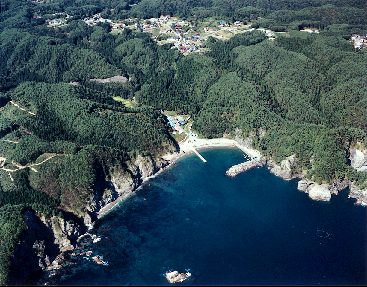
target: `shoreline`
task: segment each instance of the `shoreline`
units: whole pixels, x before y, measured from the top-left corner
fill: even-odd
[[[203,150],[221,148],[239,148],[250,160],[257,161],[263,161],[267,162],[266,158],[261,155],[260,151],[249,147],[245,144],[240,144],[237,140],[226,138],[218,138],[214,139],[197,139],[193,142],[186,141],[179,143],[180,151],[172,153],[168,153],[160,157],[160,158],[165,160],[167,164],[159,168],[155,173],[148,177],[142,179],[141,183],[136,188],[129,192],[120,196],[100,209],[97,213],[97,219],[90,224],[87,231],[77,238],[78,239],[86,235],[94,230],[96,223],[112,211],[115,207],[124,202],[132,196],[147,183],[153,178],[158,176],[169,168],[173,167],[176,162],[186,156],[195,154],[193,149]],[[302,181],[303,177],[298,177],[284,178],[282,175],[272,172],[268,165],[268,169],[276,176],[286,180],[296,178]],[[356,205],[360,205],[364,206],[363,201],[358,202],[358,197],[349,195],[347,196],[357,199]],[[297,189],[302,192],[308,193],[298,187]],[[313,198],[309,196],[311,200],[318,200]],[[47,270],[53,272],[56,270]]]
[[[199,151],[202,150],[220,148],[238,148],[248,157],[250,161],[253,160],[259,162],[264,159],[264,158],[260,151],[241,143],[237,140],[229,138],[220,138],[209,139],[201,138],[196,138],[192,141],[188,139],[178,143],[180,150],[179,152],[169,153],[160,157],[169,163],[150,176],[142,179],[142,182],[132,191],[126,194],[120,196],[114,201],[102,207],[97,214],[97,218],[91,225],[89,229],[92,230],[95,223],[106,215],[122,202],[123,202],[133,195],[147,183],[151,179],[159,175],[166,170],[172,167],[179,160],[184,157],[195,153],[194,149]],[[274,172],[270,166],[266,163],[270,172],[284,180],[296,179],[301,180],[305,180],[304,176],[294,175],[288,178],[281,174]],[[303,189],[297,188],[300,192],[305,192]],[[314,184],[314,182],[307,180],[311,183]],[[333,185],[329,184],[330,188]]]
[[[237,141],[233,139],[225,138],[216,138],[212,139],[196,139],[194,142],[186,141],[178,143],[180,148],[180,152],[171,153],[163,155],[161,158],[170,162],[165,166],[152,175],[148,177],[143,179],[139,186],[132,191],[127,194],[122,195],[112,202],[109,203],[100,209],[97,214],[97,220],[92,223],[89,231],[93,229],[95,222],[101,219],[113,210],[119,203],[123,202],[132,196],[147,183],[150,179],[154,178],[166,170],[172,167],[178,160],[194,153],[193,148],[199,150],[206,149],[221,148],[219,147],[238,148],[243,152],[251,159],[261,157],[261,153],[257,150],[242,145]]]

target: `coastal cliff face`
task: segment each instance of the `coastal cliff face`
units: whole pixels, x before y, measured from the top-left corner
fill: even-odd
[[[85,213],[81,219],[79,213],[75,214],[69,211],[61,211],[60,215],[55,215],[51,216],[43,214],[38,214],[32,210],[28,210],[24,212],[24,221],[26,224],[26,230],[21,236],[19,244],[17,245],[12,259],[11,270],[9,277],[9,284],[24,284],[31,283],[36,284],[42,275],[47,277],[57,274],[57,269],[61,268],[65,257],[67,257],[70,251],[74,249],[80,237],[87,232],[88,228],[92,227],[99,211],[104,207],[115,200],[120,197],[125,198],[137,189],[146,178],[153,175],[162,168],[169,164],[169,162],[161,158],[156,159],[151,156],[146,156],[138,155],[125,162],[119,162],[110,166],[106,166],[106,172],[99,177],[104,181],[100,184],[101,188],[94,190],[88,201],[85,204]]]
[[[367,149],[361,142],[357,142],[351,146],[349,152],[350,165],[359,172],[363,173],[367,173]],[[350,181],[350,188],[349,197],[356,199],[356,203],[367,207],[367,188],[358,186],[354,183]]]
[[[15,285],[30,284],[28,283],[36,284],[38,279],[42,275],[43,270],[61,267],[60,262],[60,254],[68,250],[72,250],[76,243],[77,238],[85,231],[85,228],[72,219],[65,219],[69,216],[55,216],[47,217],[42,214],[38,214],[32,210],[26,210],[23,215],[26,229],[21,236],[19,244],[16,246],[12,260],[11,268],[9,276],[9,284]]]
[[[293,154],[280,161],[279,165],[271,157],[267,157],[266,164],[270,172],[279,177],[285,180],[289,180],[297,178],[301,180],[298,183],[298,190],[307,193],[311,199],[319,201],[330,201],[332,195],[336,195],[341,191],[349,187],[349,198],[356,198],[356,203],[367,207],[367,189],[356,185],[353,181],[346,179],[335,179],[329,183],[318,183],[307,177],[307,170],[302,170],[298,162],[296,154]],[[359,172],[367,172],[367,150],[362,143],[358,142],[350,145],[349,155],[350,165]],[[229,176],[234,176],[241,172],[245,171],[254,167],[258,166],[260,162],[253,163],[250,161],[232,167],[225,173]],[[235,136],[235,140],[246,147],[253,148],[253,134],[243,139],[239,136],[240,133],[237,129]],[[261,131],[261,136],[264,136],[265,131]],[[311,165],[313,161],[311,157],[310,161]]]
[[[352,167],[359,171],[366,171],[367,173],[367,148],[364,147],[361,143],[357,143],[356,146],[350,148],[350,158],[349,156],[350,162]]]
[[[151,156],[147,156],[137,155],[136,157],[132,158],[126,162],[113,165],[114,166],[107,167],[108,172],[104,174],[105,188],[101,190],[96,190],[86,205],[86,209],[87,211],[84,216],[84,222],[86,226],[91,227],[93,222],[97,219],[98,213],[102,208],[120,198],[125,198],[128,196],[138,188],[144,180],[151,176],[169,164],[169,161],[159,158],[154,158]]]
[[[119,159],[115,158],[107,160],[99,160],[95,165],[96,180],[95,181],[94,187],[86,191],[87,195],[86,199],[80,204],[78,205],[78,209],[73,208],[73,202],[71,202],[66,206],[60,206],[63,210],[76,215],[82,220],[84,225],[90,228],[92,227],[93,223],[97,219],[99,211],[106,206],[120,197],[125,197],[132,193],[135,189],[139,187],[143,180],[152,175],[169,163],[169,162],[158,156],[145,155],[145,156],[139,154]]]
[[[75,220],[70,219],[68,220],[64,217],[57,216],[47,217],[41,214],[39,217],[41,221],[48,229],[52,230],[53,235],[54,239],[54,244],[56,244],[61,252],[72,250],[79,236],[87,229]]]
[[[298,183],[297,190],[307,193],[311,199],[319,201],[330,201],[332,195],[336,195],[341,191],[349,187],[349,198],[356,198],[356,203],[367,207],[367,189],[359,187],[352,181],[344,179],[345,180],[335,180],[330,183],[322,183],[320,184],[306,177],[308,176],[303,172],[302,173],[298,172],[299,168],[297,165],[297,159],[295,153],[280,162],[280,164],[276,164],[272,159],[268,159],[267,163],[270,171],[275,175],[287,180],[298,178],[302,179]],[[367,149],[359,144],[359,148],[350,147],[350,161],[352,167],[361,172],[367,172]]]
[[[361,205],[363,206],[367,206],[367,188],[361,188],[352,183],[350,186],[350,188],[349,197],[352,198],[356,199],[356,203]]]
[[[296,155],[294,154],[290,156],[281,161],[279,165],[274,162],[273,160],[269,160],[267,161],[270,172],[277,176],[278,176],[286,180],[288,180],[299,177],[303,177],[304,175],[298,173],[297,171],[298,169]]]
[[[297,178],[302,179],[298,182],[297,189],[300,191],[307,193],[310,198],[317,201],[330,201],[332,195],[337,195],[341,191],[349,187],[350,190],[349,197],[356,198],[357,200],[357,204],[367,204],[367,190],[360,189],[352,182],[348,180],[335,180],[330,183],[318,183],[308,178],[306,172],[299,172],[299,167],[297,164],[297,159],[295,153],[280,162],[280,164],[276,164],[273,160],[269,159],[267,162],[270,172],[277,176],[281,177],[283,179],[288,180]]]

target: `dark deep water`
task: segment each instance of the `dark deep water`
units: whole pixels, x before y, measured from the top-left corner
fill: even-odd
[[[366,208],[354,205],[354,200],[348,199],[346,191],[332,197],[330,202],[314,202],[306,194],[296,190],[297,181],[285,181],[270,174],[266,168],[255,169],[231,179],[224,175],[227,168],[244,160],[243,153],[236,149],[223,148],[200,151],[208,162],[204,163],[194,155],[181,159],[172,167],[148,183],[132,197],[101,220],[95,232],[102,240],[86,249],[103,256],[110,266],[98,265],[80,256],[72,267],[66,269],[60,284],[157,285],[170,285],[162,275],[169,270],[184,272],[188,268],[193,276],[181,285],[268,284],[367,284],[367,253]]]

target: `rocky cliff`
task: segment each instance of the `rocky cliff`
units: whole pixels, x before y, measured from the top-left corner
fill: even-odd
[[[351,147],[350,150],[350,155],[349,157],[351,166],[357,170],[360,171],[366,171],[367,173],[367,148],[364,147],[361,143],[357,143],[357,144]]]
[[[367,205],[367,189],[359,187],[353,182],[347,179],[339,180],[335,180],[330,183],[318,183],[307,177],[306,171],[299,172],[301,171],[297,163],[297,159],[295,154],[294,154],[284,159],[278,164],[271,159],[267,159],[267,164],[270,171],[275,175],[287,180],[297,178],[301,179],[298,183],[298,190],[302,191],[308,194],[311,199],[319,201],[330,201],[332,194],[337,195],[342,190],[349,188],[349,197],[356,199],[356,204]],[[352,167],[361,172],[367,172],[367,150],[360,142],[351,147],[350,150],[350,163]]]
[[[303,177],[304,175],[299,173],[298,170],[296,155],[294,154],[290,156],[281,161],[278,165],[275,161],[271,160],[268,160],[267,162],[270,172],[277,176],[278,176],[286,180],[289,180],[294,178]]]
[[[363,174],[367,174],[367,149],[364,144],[360,142],[356,142],[350,146],[349,152],[349,156],[350,164],[354,169]],[[353,182],[349,182],[350,191],[348,196],[356,199],[356,204],[360,204],[367,207],[367,188],[365,187],[358,186]]]
[[[54,268],[61,268],[60,254],[68,250],[72,250],[75,246],[77,239],[86,229],[73,215],[63,214],[56,216],[47,217],[32,210],[28,208],[23,215],[26,229],[21,236],[19,244],[16,246],[11,266],[9,277],[9,284],[21,285],[33,283],[36,284],[38,279],[44,270]]]
[[[75,248],[79,237],[86,233],[88,229],[92,227],[97,218],[98,212],[104,207],[120,197],[124,198],[136,190],[144,180],[170,163],[162,158],[156,159],[149,155],[145,156],[137,155],[124,162],[119,162],[112,165],[103,167],[104,172],[100,175],[101,183],[99,188],[93,191],[89,199],[85,204],[85,212],[82,218],[71,212],[60,211],[60,215],[47,216],[43,214],[38,214],[34,211],[30,209],[24,212],[24,220],[26,224],[26,230],[22,235],[14,253],[11,270],[9,277],[9,284],[19,284],[36,283],[42,274],[45,275],[43,271],[47,270],[46,276],[52,276],[56,274],[57,269],[62,267],[64,257],[68,256],[69,252]]]
[[[86,205],[86,212],[84,218],[85,226],[92,227],[93,222],[97,219],[99,213],[103,208],[112,203],[119,198],[125,198],[128,196],[138,188],[144,180],[151,176],[169,164],[169,161],[159,158],[156,159],[151,156],[146,156],[138,155],[125,162],[117,164],[105,168],[108,170],[104,175],[105,184],[103,190],[96,190],[90,198]]]
[[[363,206],[367,206],[367,188],[361,188],[352,183],[351,182],[350,187],[349,197],[352,198],[356,199],[356,204],[359,204]]]

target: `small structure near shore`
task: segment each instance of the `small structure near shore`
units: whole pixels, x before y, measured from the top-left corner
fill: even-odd
[[[168,282],[171,283],[180,283],[184,281],[190,277],[191,277],[191,273],[190,272],[180,273],[177,271],[169,271],[165,273],[165,276]]]

